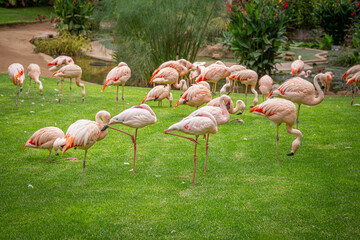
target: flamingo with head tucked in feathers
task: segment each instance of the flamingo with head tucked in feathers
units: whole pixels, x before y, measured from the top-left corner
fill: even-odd
[[[299,77],[295,77],[288,80],[282,84],[281,84],[279,88],[271,92],[268,97],[279,96],[287,99],[293,102],[298,104],[298,107],[296,119],[296,128],[298,128],[300,107],[302,103],[303,104],[311,106],[316,105],[322,102],[324,98],[324,94],[319,85],[318,81],[324,74],[320,73],[313,78],[314,85],[310,83],[310,82]],[[315,94],[314,84],[319,95],[316,99]]]
[[[23,146],[23,151],[24,151],[26,147],[36,148],[41,149],[48,149],[49,151],[49,155],[48,160],[51,160],[51,152],[54,148],[56,155],[58,155],[57,151],[61,147],[57,144],[54,143],[64,137],[64,132],[60,129],[56,127],[46,127],[41,129],[40,129],[33,134],[25,143]]]
[[[186,60],[182,61],[176,61],[173,60],[165,62],[162,64],[154,71],[150,80],[150,83],[151,85],[154,79],[159,77],[158,74],[162,69],[167,68],[171,68],[175,69],[178,73],[178,77],[181,76],[179,77],[185,76],[188,72],[189,71],[187,67],[186,68],[187,62]],[[188,67],[192,68],[194,67],[190,66]]]
[[[197,146],[199,143],[197,140],[200,135],[208,134],[207,141],[208,146],[209,135],[210,133],[215,134],[217,131],[217,124],[216,120],[213,115],[208,112],[204,111],[197,115],[189,118],[184,119],[179,122],[172,125],[166,130],[163,132],[166,134],[172,135],[187,139],[195,143],[194,158],[194,164],[193,179],[192,183],[194,186],[195,182],[196,162],[196,156]],[[195,139],[180,135],[171,133],[173,131],[179,131],[191,135],[195,135]]]
[[[258,101],[258,94],[256,90],[255,89],[257,82],[258,78],[258,74],[254,71],[249,69],[245,69],[245,70],[240,71],[233,74],[229,76],[229,80],[231,80],[233,79],[238,81],[246,86],[245,91],[245,105],[247,105],[247,93],[248,85],[252,86],[251,87],[251,91],[254,95],[253,105],[256,105]]]
[[[24,71],[24,67],[21,64],[17,63],[12,63],[8,68],[8,74],[10,78],[13,82],[13,84],[17,86],[16,94],[15,99],[16,109],[18,105],[18,101],[19,93],[22,92],[23,83],[25,79]],[[20,91],[19,89],[20,86]]]
[[[29,95],[31,84],[31,79],[35,80],[34,81],[34,98],[35,100],[36,92],[36,84],[39,84],[39,90],[41,95],[42,95],[43,89],[42,83],[39,79],[40,75],[41,74],[39,65],[35,64],[30,64],[27,69],[28,75],[30,77],[29,84],[29,88],[27,94],[28,97]]]
[[[148,125],[155,124],[157,120],[156,116],[152,109],[146,104],[140,104],[142,105],[134,106],[122,112],[116,116],[111,119],[109,125],[117,124],[121,124],[132,128],[135,128],[135,136],[133,135],[118,129],[108,126],[112,129],[120,132],[130,136],[134,145],[134,157],[133,168],[132,170],[134,174],[135,172],[136,149],[137,143],[137,132],[139,128],[142,128]]]
[[[267,97],[271,91],[272,89],[273,83],[273,79],[268,75],[264,75],[264,76],[260,78],[259,83],[259,89],[260,91],[263,95],[263,101],[265,96],[267,100],[268,99]]]
[[[331,72],[326,72],[322,75],[320,75],[319,79],[320,81],[322,86],[325,87],[325,92],[328,92],[330,87],[330,85],[332,81],[334,78],[334,74]]]
[[[57,71],[53,73],[52,77],[69,78],[70,82],[70,103],[72,100],[72,94],[71,96],[72,90],[71,84],[73,77],[75,80],[75,82],[77,86],[82,88],[81,95],[82,93],[82,101],[84,101],[85,93],[85,85],[81,83],[82,70],[80,66],[73,64],[69,64],[71,65],[66,65],[61,68]],[[61,100],[61,96],[59,93],[59,103]]]
[[[107,76],[105,82],[103,86],[103,92],[107,86],[113,85],[117,86],[116,108],[116,113],[117,115],[118,103],[118,94],[119,86],[122,86],[122,95],[123,107],[125,111],[124,92],[124,88],[125,84],[127,81],[131,76],[131,71],[127,64],[123,62],[120,62],[117,66],[110,71]]]
[[[72,58],[68,56],[61,55],[54,59],[46,65],[50,66],[49,71],[56,71],[60,69],[62,67],[66,65],[75,64]],[[62,78],[57,82],[57,86],[60,81],[61,81],[61,95],[63,95],[64,85],[64,78]]]
[[[172,107],[172,102],[173,100],[172,93],[170,93],[170,85],[158,85],[150,90],[146,97],[143,99],[142,104],[148,101],[158,101],[158,106],[162,105],[162,100],[166,98],[169,100],[169,107]],[[186,82],[183,80],[182,80],[182,81]]]
[[[200,82],[197,84],[195,84],[190,87],[185,91],[177,102],[175,106],[177,109],[178,105],[186,105],[193,106],[197,108],[205,103],[208,103],[211,99],[210,87],[208,83],[206,82]]]
[[[359,84],[360,82],[360,71],[358,72],[357,73],[352,76],[354,77],[352,77],[347,81],[346,85],[348,85],[352,83]],[[353,100],[352,98],[351,105],[353,104]]]
[[[356,65],[355,65],[350,68],[343,74],[342,79],[346,79],[346,81],[347,81],[353,77],[356,73],[360,72],[360,64]],[[353,104],[354,100],[354,99],[356,88],[359,90],[357,86],[355,85],[357,84],[352,84],[352,96],[351,105]]]
[[[87,150],[97,142],[105,138],[108,132],[107,130],[109,121],[111,117],[109,112],[103,110],[98,112],[95,117],[95,121],[85,120],[79,120],[72,124],[70,126],[67,130],[65,137],[54,143],[54,147],[62,147],[62,156],[68,149],[73,148],[85,149],[85,153],[83,163],[83,170],[82,187],[84,186],[84,182],[86,163]]]
[[[281,123],[286,123],[286,130],[288,133],[296,135],[296,139],[293,141],[292,145],[291,152],[286,155],[290,156],[294,155],[296,151],[299,147],[302,136],[302,133],[298,130],[292,128],[295,122],[296,114],[296,106],[290,101],[283,99],[269,99],[264,102],[252,108],[250,111],[251,112],[258,115],[264,116],[277,125],[277,133],[276,137],[277,145],[277,162],[279,158],[279,127]]]
[[[292,62],[291,67],[291,75],[299,75],[304,69],[304,62],[302,60],[302,56],[298,56],[298,60],[294,60],[296,61]]]

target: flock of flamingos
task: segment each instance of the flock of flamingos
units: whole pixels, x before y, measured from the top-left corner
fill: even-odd
[[[192,63],[183,59],[162,63],[154,72],[150,81],[153,85],[160,84],[151,89],[140,105],[134,106],[125,110],[124,95],[124,85],[131,76],[131,71],[127,64],[122,62],[108,73],[103,88],[103,92],[108,85],[117,85],[116,110],[117,115],[119,86],[122,86],[122,98],[124,111],[112,118],[108,111],[99,111],[95,117],[95,121],[85,120],[79,120],[69,126],[65,135],[61,129],[54,127],[45,127],[35,132],[23,146],[23,150],[27,147],[49,149],[49,160],[51,160],[51,152],[53,148],[56,154],[59,149],[64,153],[71,148],[77,148],[84,149],[83,171],[82,186],[84,186],[84,181],[87,151],[92,145],[106,137],[109,128],[130,136],[134,146],[134,153],[133,172],[135,172],[136,149],[137,133],[138,129],[156,123],[157,119],[155,113],[145,102],[150,101],[158,101],[160,106],[163,99],[168,98],[170,108],[172,103],[171,85],[182,90],[182,95],[176,103],[175,108],[182,104],[197,107],[190,115],[169,127],[164,133],[187,139],[195,143],[194,154],[194,160],[193,185],[195,182],[196,156],[198,137],[203,135],[206,140],[206,152],[205,171],[206,173],[209,133],[215,134],[218,130],[217,126],[229,122],[230,113],[243,112],[247,101],[247,89],[249,84],[254,97],[250,112],[266,117],[277,125],[277,161],[279,157],[279,137],[278,133],[280,124],[285,123],[287,132],[296,135],[296,139],[292,143],[291,152],[286,155],[292,156],[299,147],[302,135],[298,128],[300,108],[301,104],[314,105],[321,103],[324,98],[324,93],[319,85],[318,80],[328,90],[334,76],[331,72],[319,73],[314,77],[313,84],[301,77],[311,76],[311,72],[304,73],[304,63],[300,58],[291,64],[291,73],[294,77],[286,81],[281,85],[273,85],[272,77],[265,75],[259,79],[259,90],[268,99],[257,106],[258,94],[255,88],[258,80],[258,74],[254,71],[240,65],[235,65],[228,67],[220,61],[205,67],[205,63],[199,62]],[[70,78],[70,102],[71,100],[71,83],[74,78],[77,86],[82,88],[81,92],[83,102],[85,95],[85,85],[80,82],[82,69],[76,65],[71,57],[60,56],[47,64],[54,73],[51,77],[59,77],[62,85],[58,101],[60,102],[63,94],[64,84],[64,78]],[[8,70],[9,76],[17,88],[15,103],[17,108],[18,97],[22,89],[25,78],[23,66],[17,62],[9,66]],[[34,97],[37,83],[41,94],[44,89],[39,79],[40,73],[40,67],[36,64],[29,64],[27,72],[30,79],[28,97],[32,78],[34,82]],[[238,100],[235,107],[228,94],[234,90],[239,83],[246,85],[245,96],[245,102]],[[349,69],[343,76],[347,81],[347,85],[360,82],[360,64]],[[222,88],[220,97],[212,99],[209,81],[213,84],[212,93],[215,94],[217,81],[226,78],[226,83]],[[122,124],[136,129],[134,135],[113,127],[114,124]],[[196,136],[193,138],[172,133],[177,131]],[[189,74],[189,80],[182,79]],[[296,129],[292,128],[296,121]],[[294,103],[298,104],[297,111]],[[194,84],[188,87],[189,82]],[[206,103],[204,107],[198,108]],[[230,88],[228,93],[226,88]]]

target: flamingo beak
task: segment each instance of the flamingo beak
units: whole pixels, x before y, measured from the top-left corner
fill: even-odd
[[[53,73],[51,77],[51,78],[55,76],[58,72],[59,71],[57,71]]]
[[[106,125],[100,130],[102,131],[104,131],[110,126]]]

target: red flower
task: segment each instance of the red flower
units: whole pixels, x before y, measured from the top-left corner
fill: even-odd
[[[36,20],[38,20],[37,16],[35,19]]]
[[[62,20],[58,19],[58,22],[61,23],[61,21]]]
[[[29,42],[32,42],[34,40],[30,39]]]
[[[355,14],[355,12],[354,12],[350,14],[352,15],[350,16],[354,16]]]
[[[40,14],[37,14],[37,16],[40,16]]]
[[[229,6],[227,9],[227,12],[231,11],[231,8]]]
[[[282,9],[288,9],[288,1],[285,1],[282,7]]]
[[[357,5],[357,7],[359,7],[360,9],[360,1]]]

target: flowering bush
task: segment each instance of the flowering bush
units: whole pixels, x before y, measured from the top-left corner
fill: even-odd
[[[256,71],[261,75],[265,73],[270,73],[274,66],[276,57],[279,53],[280,47],[286,41],[285,33],[288,26],[289,19],[288,12],[290,7],[288,1],[274,0],[263,1],[261,0],[253,0],[251,1],[237,1],[231,5],[227,6],[231,8],[230,13],[231,22],[229,23],[228,30],[232,35],[233,39],[231,42],[232,49],[235,53],[235,57],[239,58],[240,63]]]
[[[360,4],[356,1],[340,0],[323,0],[320,7],[318,11],[315,12],[319,19],[321,27],[324,28],[325,32],[333,37],[334,44],[338,45],[344,43],[344,37],[354,21],[357,20],[360,12],[359,8]]]

